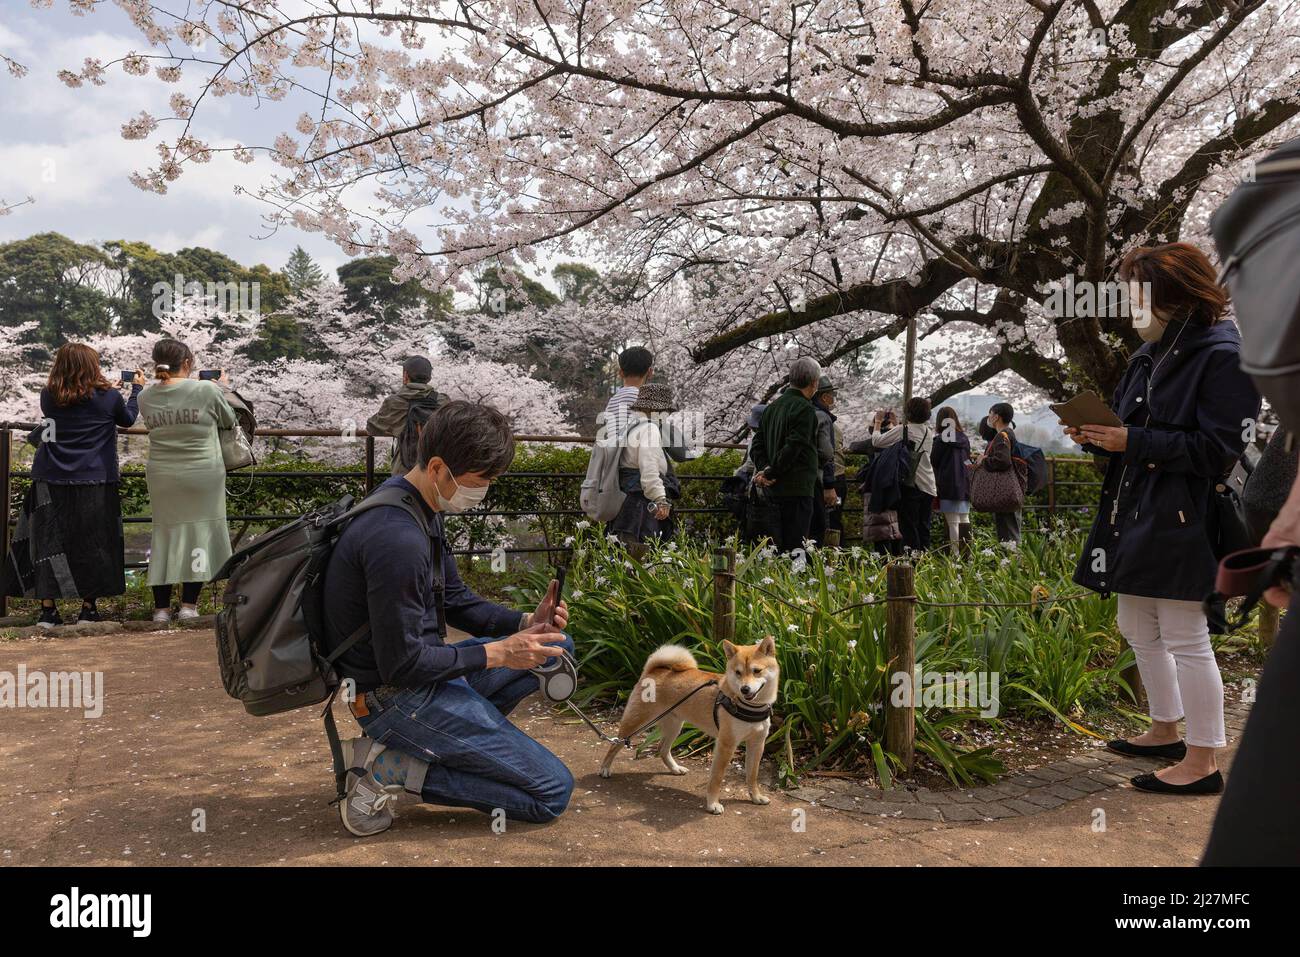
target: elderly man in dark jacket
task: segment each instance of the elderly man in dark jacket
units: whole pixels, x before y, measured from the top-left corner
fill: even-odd
[[[817,419],[811,400],[819,385],[822,370],[816,360],[806,357],[791,364],[788,387],[765,410],[750,450],[756,469],[754,482],[766,490],[777,505],[780,517],[780,535],[776,545],[784,553],[800,547],[809,534],[813,508],[813,496],[818,492],[820,468],[816,443]]]

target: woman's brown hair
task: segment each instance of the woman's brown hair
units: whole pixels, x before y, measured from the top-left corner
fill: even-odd
[[[47,383],[51,398],[58,407],[72,405],[90,397],[94,390],[113,388],[101,372],[98,352],[86,344],[66,343],[57,350]]]
[[[905,417],[909,423],[921,424],[929,421],[931,412],[931,403],[925,397],[914,396],[909,399],[905,405]]]
[[[1149,305],[1177,321],[1185,319],[1204,325],[1213,325],[1221,319],[1229,301],[1227,290],[1216,281],[1217,275],[1207,256],[1198,248],[1188,243],[1178,242],[1152,247],[1138,247],[1126,254],[1119,267],[1118,276],[1123,281],[1144,284],[1151,298]]]
[[[936,426],[941,429],[944,428],[944,423],[950,420],[954,423],[954,428],[957,433],[964,433],[960,418],[958,414],[954,408],[950,406],[945,406],[940,408],[936,416]]]
[[[166,380],[179,375],[182,368],[186,363],[193,363],[193,354],[189,347],[176,339],[163,339],[154,344],[152,351],[152,358],[155,368],[155,377],[161,380]]]

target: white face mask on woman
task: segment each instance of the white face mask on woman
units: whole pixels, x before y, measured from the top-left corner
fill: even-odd
[[[448,513],[460,513],[473,508],[481,503],[488,493],[491,485],[485,485],[481,487],[462,487],[456,481],[454,475],[450,475],[456,488],[450,498],[444,498],[435,479],[434,492],[439,509]]]
[[[1129,301],[1133,328],[1144,342],[1158,342],[1164,334],[1166,323],[1157,316],[1154,309],[1144,298],[1142,285],[1135,282],[1129,282]]]

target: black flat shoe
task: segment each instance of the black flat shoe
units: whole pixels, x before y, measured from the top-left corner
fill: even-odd
[[[1222,793],[1224,783],[1221,773],[1217,770],[1212,774],[1187,784],[1171,784],[1159,779],[1153,772],[1136,776],[1131,779],[1131,784],[1137,789],[1153,793],[1197,795]]]
[[[1107,743],[1106,747],[1109,751],[1126,756],[1135,757],[1141,757],[1162,758],[1180,761],[1186,756],[1186,745],[1184,741],[1161,745],[1139,745],[1131,743],[1123,739],[1116,739]]]

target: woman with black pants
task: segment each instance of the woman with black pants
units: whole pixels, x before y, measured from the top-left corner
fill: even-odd
[[[1247,429],[1257,418],[1261,401],[1250,379],[1239,367],[1240,337],[1235,323],[1222,318],[1228,300],[1206,255],[1192,245],[1177,243],[1131,251],[1120,264],[1119,278],[1130,284],[1134,329],[1145,342],[1134,354],[1111,403],[1124,425],[1066,428],[1066,433],[1086,450],[1109,458],[1099,510],[1074,576],[1075,582],[1104,594],[1118,594],[1118,628],[1133,649],[1148,700],[1152,727],[1139,736],[1109,742],[1109,749],[1123,755],[1169,759],[1180,763],[1131,779],[1139,790],[1177,794],[1217,793],[1224,787],[1214,753],[1226,744],[1223,711],[1223,686],[1200,601],[1213,590],[1217,566],[1206,525],[1213,484],[1230,469],[1245,447]],[[1178,722],[1186,718],[1186,740],[1179,737]]]
[[[85,344],[67,343],[58,349],[46,387],[40,392],[41,424],[28,438],[37,446],[29,487],[4,569],[5,595],[41,599],[42,606],[37,625],[47,628],[63,624],[54,600],[77,598],[83,600],[77,621],[100,621],[95,599],[125,593],[124,540],[120,506],[116,427],[129,427],[137,419],[137,400],[144,381],[141,371],[135,371],[128,399],[102,376],[97,352]]]

